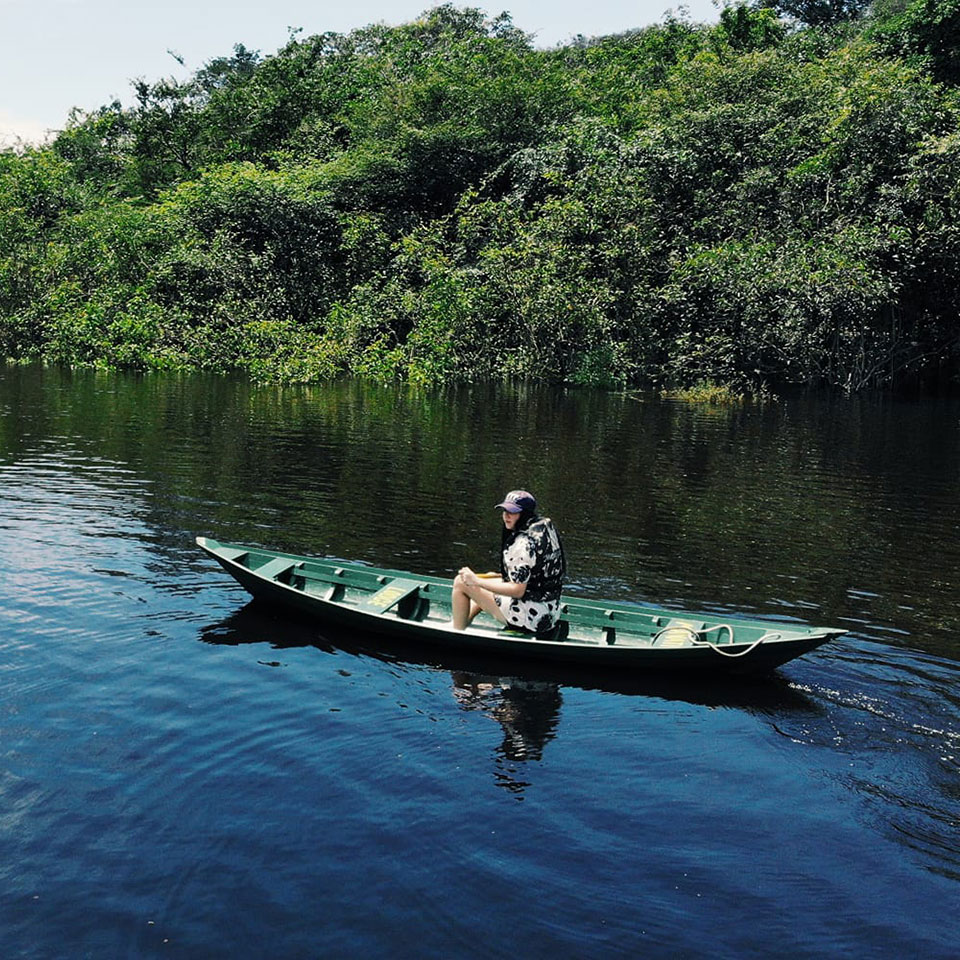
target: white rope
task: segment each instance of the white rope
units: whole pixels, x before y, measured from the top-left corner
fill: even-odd
[[[668,630],[685,629],[689,632],[691,643],[696,646],[707,646],[713,649],[717,653],[727,657],[741,657],[750,653],[759,645],[768,640],[779,639],[782,634],[775,632],[768,632],[759,638],[743,650],[735,652],[731,652],[721,649],[719,644],[705,639],[701,639],[701,635],[716,631],[727,630],[729,635],[729,645],[734,644],[734,630],[729,624],[718,624],[718,625],[698,631],[690,627],[668,626],[656,634],[653,640],[654,645],[660,636]]]

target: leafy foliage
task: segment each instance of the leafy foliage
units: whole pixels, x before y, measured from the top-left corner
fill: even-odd
[[[869,4],[869,0],[775,0],[773,5],[777,10],[810,26],[825,26],[848,20],[861,14]]]
[[[947,83],[956,84],[960,79],[960,2],[956,0],[914,0],[903,8],[881,19],[872,35],[887,51],[906,58],[929,69],[936,78]]]
[[[347,373],[424,382],[517,376],[616,387],[638,384],[663,389],[710,383],[739,394],[787,383],[825,383],[851,390],[956,373],[960,356],[957,297],[960,286],[960,102],[957,90],[956,0],[914,0],[859,19],[859,5],[821,3],[787,6],[730,5],[711,28],[671,15],[655,27],[538,50],[505,14],[490,21],[480,10],[438,6],[411,23],[302,38],[298,31],[271,57],[239,45],[186,80],[136,81],[132,108],[114,102],[88,114],[74,114],[51,146],[0,154],[0,348],[7,356],[137,368],[244,369],[260,379],[307,380]]]

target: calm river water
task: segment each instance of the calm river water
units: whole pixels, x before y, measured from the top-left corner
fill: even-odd
[[[960,403],[809,399],[746,409],[701,408],[589,391],[478,387],[436,392],[345,383],[287,390],[207,377],[131,377],[0,366],[0,951],[5,958],[236,957],[957,957],[960,927]],[[733,686],[511,674],[509,666],[408,660],[260,609],[192,544],[197,534],[435,574],[493,564],[499,535],[493,503],[515,486],[532,488],[566,537],[570,593],[845,626],[849,635],[757,682]]]

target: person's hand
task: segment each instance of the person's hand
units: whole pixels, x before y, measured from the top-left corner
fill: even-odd
[[[467,586],[474,587],[478,585],[478,578],[471,568],[465,566],[460,569],[459,575],[463,583]]]

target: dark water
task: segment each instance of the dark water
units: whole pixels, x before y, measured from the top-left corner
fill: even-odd
[[[439,393],[344,384],[305,389],[263,389],[221,379],[117,376],[0,367],[0,950],[4,957],[535,957],[958,956],[960,920],[960,404],[804,400],[759,409],[700,409],[591,392],[472,388]],[[529,486],[565,534],[572,593],[847,626],[850,635],[756,683],[732,687],[565,675],[506,675],[509,667],[386,655],[363,637],[333,637],[259,609],[192,546],[197,533],[435,574],[491,564],[498,535],[493,505],[508,487]]]

